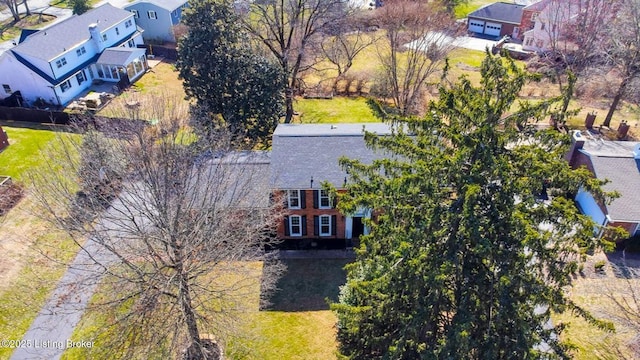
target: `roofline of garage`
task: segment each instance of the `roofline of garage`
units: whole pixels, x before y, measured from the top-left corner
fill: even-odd
[[[495,19],[479,17],[474,16],[472,17],[468,17],[468,20],[473,19],[471,18],[481,20],[494,22],[501,23],[511,24],[516,25],[520,25],[520,22],[517,23],[508,21],[500,21]]]

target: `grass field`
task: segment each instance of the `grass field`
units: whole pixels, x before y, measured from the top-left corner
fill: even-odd
[[[376,118],[367,104],[365,98],[358,98],[336,97],[330,100],[322,99],[298,99],[294,105],[294,107],[299,114],[297,120],[301,123],[349,123],[372,122],[379,122],[380,120]]]
[[[39,155],[41,150],[55,138],[56,133],[46,126],[35,126],[32,124],[21,124],[9,122],[0,122],[0,126],[6,131],[8,136],[10,145],[0,154],[0,175],[8,175],[18,180],[21,180],[26,170],[37,167],[44,160]]]
[[[55,16],[47,15],[34,14],[29,16],[24,17],[16,23],[12,17],[6,20],[0,21],[0,41],[8,41],[14,39],[19,35],[22,29],[28,28],[33,29],[45,26],[56,18]]]
[[[243,333],[239,333],[230,340],[225,352],[229,359],[281,360],[287,359],[314,360],[336,359],[337,344],[335,338],[335,316],[329,309],[329,301],[337,301],[339,287],[347,280],[343,268],[347,261],[340,259],[305,259],[303,260],[283,260],[288,269],[278,283],[278,290],[271,298],[272,305],[266,309],[261,311],[257,308],[259,295],[256,291],[255,297],[247,300],[252,306],[253,310],[246,314],[248,322]],[[74,339],[87,339],[91,329],[100,329],[101,325],[91,320],[95,317],[84,315],[81,328],[76,328]],[[73,349],[65,352],[63,359],[69,360],[95,358],[94,354],[82,349]],[[100,348],[100,342],[95,343],[96,348]]]

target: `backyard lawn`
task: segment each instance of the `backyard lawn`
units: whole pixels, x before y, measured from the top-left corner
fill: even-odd
[[[72,241],[63,234],[54,230],[50,224],[38,216],[40,212],[32,196],[27,192],[26,197],[6,215],[0,218],[0,251],[3,255],[0,259],[0,339],[20,339],[28,328],[64,270],[56,261],[68,261],[77,250]],[[51,143],[59,133],[52,131],[50,126],[2,121],[0,124],[7,133],[10,145],[0,153],[0,175],[10,175],[19,182],[26,181],[26,171],[39,168],[47,160],[41,156],[40,151]],[[0,358],[7,358],[13,349],[6,347],[0,349]]]
[[[299,114],[297,120],[301,123],[349,123],[372,122],[379,122],[380,120],[376,117],[368,106],[365,98],[334,97],[333,99],[299,99],[295,102],[294,107]]]
[[[343,267],[349,261],[342,259],[297,259],[295,260],[283,260],[287,270],[278,283],[278,290],[270,299],[272,304],[266,309],[258,310],[259,286],[255,286],[255,298],[245,300],[251,304],[252,310],[246,314],[247,323],[243,331],[230,340],[225,351],[229,359],[279,360],[287,359],[314,360],[336,359],[337,344],[335,337],[335,316],[329,309],[329,301],[337,301],[340,286],[347,280]],[[101,329],[98,317],[85,314],[81,322],[82,326],[76,328],[73,339],[89,339],[91,329]],[[95,358],[88,349],[75,348],[66,351],[62,358],[67,360],[76,359]],[[95,344],[97,350],[100,346],[99,339]]]
[[[0,152],[0,175],[8,175],[21,181],[26,170],[37,167],[43,160],[39,155],[41,150],[54,139],[56,133],[47,126],[42,126],[31,124],[0,121],[0,125],[6,132],[8,136],[10,145],[2,152]]]

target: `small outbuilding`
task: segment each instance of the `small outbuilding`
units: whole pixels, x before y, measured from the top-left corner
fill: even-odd
[[[478,35],[499,38],[507,35],[518,39],[520,31],[520,26],[524,5],[502,2],[496,2],[482,7],[468,15],[468,31]]]

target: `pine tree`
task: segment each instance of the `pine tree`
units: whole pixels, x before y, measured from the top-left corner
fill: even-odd
[[[238,143],[250,148],[254,146],[267,144],[283,110],[284,94],[284,76],[279,67],[252,51],[247,40],[247,35],[242,26],[231,2],[224,0],[194,0],[183,18],[183,22],[188,28],[187,34],[179,40],[177,68],[188,98],[195,99],[195,108],[198,113],[197,119],[210,119],[200,124],[202,128],[211,130],[224,125],[229,127],[236,136]]]
[[[562,106],[561,98],[535,103],[519,102],[515,111],[518,94],[524,84],[538,78],[522,71],[511,60],[488,55],[481,66],[481,86],[474,86],[466,77],[448,87],[441,87],[439,99],[431,103],[424,118],[391,118],[395,133],[387,136],[365,135],[368,145],[389,154],[389,158],[369,164],[343,158],[342,163],[353,179],[348,194],[339,202],[343,212],[354,212],[359,206],[376,210],[371,233],[361,238],[356,261],[348,266],[348,281],[341,291],[339,303],[331,305],[338,317],[339,350],[344,357],[355,359],[526,359],[552,355],[541,353],[538,346],[545,342],[561,357],[567,349],[556,338],[562,326],[546,327],[552,313],[575,309],[595,325],[607,326],[580,309],[564,296],[563,287],[568,286],[585,252],[600,245],[593,235],[594,224],[577,210],[572,200],[580,185],[603,197],[598,181],[591,178],[586,170],[571,170],[564,158],[567,142],[566,135],[546,131],[535,131],[529,126]]]

